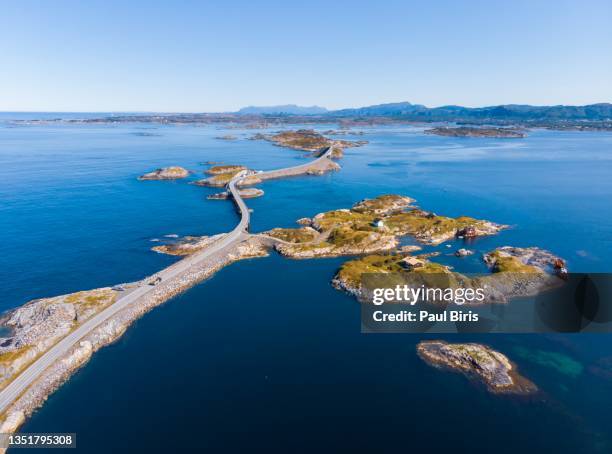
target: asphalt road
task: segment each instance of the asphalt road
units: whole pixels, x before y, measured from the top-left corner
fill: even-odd
[[[52,347],[14,378],[0,393],[0,413],[4,412],[40,375],[46,369],[70,351],[77,343],[101,324],[132,303],[155,290],[155,286],[146,284],[153,279],[160,277],[162,281],[166,281],[186,271],[192,266],[208,259],[218,253],[228,251],[234,246],[246,238],[250,219],[250,213],[236,186],[247,176],[245,170],[234,177],[228,184],[228,188],[241,215],[240,223],[227,235],[204,250],[191,255],[148,278],[143,279],[136,289],[120,297],[111,305],[86,321]],[[301,170],[305,171],[330,156],[334,147],[330,147],[324,154],[315,160],[298,166],[259,173],[255,176],[272,178],[295,175]]]

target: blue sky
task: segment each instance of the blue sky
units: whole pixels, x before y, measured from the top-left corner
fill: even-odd
[[[549,104],[582,104],[612,101],[612,4],[609,0],[453,1],[278,1],[158,2],[150,1],[36,1],[0,2],[0,111],[163,111],[167,112],[230,111],[246,105],[301,104],[339,108],[405,100],[430,106],[449,104],[476,106],[510,103]]]

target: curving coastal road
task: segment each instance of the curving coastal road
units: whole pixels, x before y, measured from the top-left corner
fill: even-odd
[[[154,291],[156,287],[148,284],[153,279],[160,278],[164,281],[174,278],[187,271],[193,266],[201,263],[218,254],[227,253],[236,245],[247,238],[250,219],[249,209],[240,195],[237,186],[248,176],[246,170],[236,175],[228,184],[228,189],[231,194],[241,216],[239,223],[232,231],[206,249],[191,255],[149,277],[142,280],[135,289],[119,298],[111,305],[83,323],[48,350],[13,379],[0,393],[0,413],[4,412],[47,368],[67,354],[77,343],[101,324],[109,319],[132,303]],[[308,163],[292,167],[258,173],[254,175],[262,180],[304,174],[311,170],[325,168],[333,149],[332,145],[317,159]]]

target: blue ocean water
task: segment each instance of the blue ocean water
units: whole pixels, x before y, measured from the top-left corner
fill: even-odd
[[[85,452],[184,451],[196,449],[231,452],[265,448],[271,451],[372,450],[382,451],[421,450],[488,453],[526,451],[611,452],[612,430],[608,417],[612,396],[610,335],[456,335],[452,340],[485,342],[507,354],[543,392],[534,399],[498,397],[458,375],[427,367],[415,354],[415,345],[424,335],[360,335],[359,308],[352,298],[333,289],[328,282],[345,258],[291,261],[274,255],[234,264],[198,286],[142,317],[117,343],[100,351],[23,426],[23,432],[77,432],[78,447]],[[4,235],[1,311],[37,298],[138,279],[176,260],[148,250],[167,234],[198,235],[229,231],[237,221],[230,202],[205,200],[213,190],[178,182],[138,182],[136,176],[160,166],[183,165],[201,176],[204,161],[243,163],[257,169],[272,169],[305,161],[303,153],[248,139],[255,131],[207,126],[14,124],[0,122],[0,227]],[[465,214],[513,226],[499,235],[478,240],[472,247],[481,253],[500,245],[541,246],[567,259],[571,271],[610,271],[612,224],[612,134],[534,131],[524,140],[446,138],[426,135],[417,127],[364,128],[365,136],[338,136],[370,141],[366,147],[346,149],[341,171],[321,177],[303,177],[271,181],[261,186],[267,195],[247,202],[254,209],[251,231],[295,225],[294,220],[384,193],[399,193],[415,197],[423,208],[454,216]],[[441,245],[439,260],[461,271],[482,271],[479,254],[461,260],[448,255],[462,244],[458,241],[451,249]],[[236,142],[215,139],[227,133],[240,137]]]

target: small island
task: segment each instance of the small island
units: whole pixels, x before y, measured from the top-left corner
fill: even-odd
[[[192,254],[206,248],[215,242],[223,238],[224,234],[217,234],[219,235],[205,236],[186,236],[169,243],[152,247],[151,250],[159,253],[177,256],[183,256]]]
[[[172,167],[159,168],[151,172],[147,173],[143,175],[138,178],[140,180],[171,180],[180,179],[184,178],[188,176],[190,172],[183,167],[175,166],[170,166]]]
[[[483,260],[493,271],[498,272],[549,273],[560,274],[566,271],[565,260],[557,256],[546,250],[535,247],[529,247],[525,248],[508,246],[502,246],[484,255]]]
[[[482,344],[470,343],[460,343],[452,344],[439,340],[423,341],[417,345],[417,354],[427,363],[435,367],[462,373],[469,378],[476,379],[484,383],[489,391],[495,393],[520,394],[531,394],[537,391],[536,385],[518,373],[514,364],[504,355]]]
[[[462,126],[460,127],[439,127],[430,129],[423,131],[427,134],[430,134],[442,136],[457,137],[475,137],[498,138],[522,138],[526,137],[526,133],[523,131],[515,128],[493,127],[470,127]]]
[[[210,177],[195,181],[192,183],[199,186],[212,187],[224,187],[237,175],[241,172],[246,171],[249,175],[240,182],[239,187],[249,186],[261,183],[261,179],[256,176],[256,172],[247,168],[246,166],[233,164],[235,165],[217,165],[210,168],[205,171]],[[212,197],[215,198],[222,198],[221,196],[219,197]]]
[[[300,129],[295,131],[284,131],[273,135],[257,134],[251,138],[254,140],[266,140],[280,146],[302,151],[317,152],[333,145],[335,146],[332,158],[339,158],[343,156],[342,148],[357,147],[368,143],[364,141],[332,140],[311,129]]]
[[[212,175],[217,175],[227,173],[236,173],[243,170],[247,170],[247,167],[242,165],[215,165],[206,170],[205,173]]]
[[[256,198],[264,195],[264,191],[260,189],[256,188],[246,188],[238,190],[239,195],[244,199]],[[229,199],[230,195],[228,191],[223,191],[223,192],[212,194],[206,197],[211,200],[224,200]]]
[[[483,254],[483,259],[493,274],[474,277],[469,277],[453,271],[446,266],[429,261],[430,255],[425,254],[412,256],[406,253],[377,254],[369,255],[344,262],[332,280],[333,287],[351,294],[363,302],[369,302],[365,296],[362,279],[364,273],[388,274],[393,273],[415,273],[446,274],[448,285],[474,289],[479,288],[486,289],[484,301],[465,304],[503,304],[514,298],[534,296],[563,284],[563,277],[566,272],[564,260],[548,251],[537,248],[521,248],[505,246]],[[435,276],[432,282],[437,282]]]

